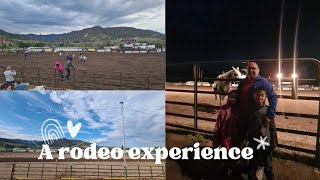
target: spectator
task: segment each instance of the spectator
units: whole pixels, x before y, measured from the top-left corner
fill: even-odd
[[[16,75],[16,71],[11,68],[11,66],[8,66],[6,71],[4,71],[4,75],[6,80],[6,83],[10,84],[12,88],[13,89],[14,89],[13,85],[14,81],[14,76]]]
[[[1,90],[12,90],[11,85],[7,83],[5,83],[1,85]]]
[[[19,81],[18,80],[15,90],[25,90],[26,87],[29,86],[29,83],[22,83]]]

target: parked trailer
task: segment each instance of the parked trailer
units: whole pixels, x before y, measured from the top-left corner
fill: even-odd
[[[52,48],[48,47],[28,47],[27,50],[29,52],[39,52],[37,53],[46,52],[51,52],[54,50]]]
[[[91,52],[96,52],[96,49],[94,48],[90,48],[86,51]]]
[[[55,52],[82,52],[86,50],[85,48],[73,47],[57,47],[59,48],[55,48],[54,51]]]

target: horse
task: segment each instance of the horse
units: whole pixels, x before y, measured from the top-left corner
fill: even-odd
[[[246,77],[247,72],[245,69],[241,69],[240,71],[239,67],[236,68],[232,67],[232,69],[217,76],[218,79],[245,79]],[[223,81],[215,81],[212,85],[212,86],[214,92],[223,93],[228,93],[231,89],[232,84],[232,80],[227,80]],[[220,103],[220,107],[221,105],[221,101],[223,101],[226,95],[219,95]],[[219,100],[218,99],[218,94],[215,94],[215,101]]]
[[[29,89],[32,90],[47,90],[47,87],[43,85],[39,86],[37,86],[33,89]]]

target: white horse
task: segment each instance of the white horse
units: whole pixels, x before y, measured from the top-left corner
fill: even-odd
[[[230,70],[217,76],[218,79],[245,79],[246,77],[246,70],[244,69],[240,70],[238,66],[237,68],[232,67],[232,70]],[[214,92],[223,93],[227,93],[231,90],[232,80],[225,80],[221,81],[217,80],[212,85],[213,90]],[[221,105],[221,101],[223,101],[226,95],[219,95],[220,103],[220,107]],[[215,101],[219,100],[218,99],[218,94],[215,94]]]
[[[37,86],[33,89],[30,90],[47,90],[47,87],[43,85],[39,86]]]

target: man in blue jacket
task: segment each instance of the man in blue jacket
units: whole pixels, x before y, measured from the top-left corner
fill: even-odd
[[[259,75],[260,70],[256,62],[250,62],[248,65],[248,73],[247,78],[240,82],[238,89],[238,104],[240,116],[240,122],[239,120],[238,130],[240,134],[240,139],[245,140],[247,132],[248,122],[250,114],[253,113],[254,106],[253,93],[256,88],[262,88],[266,90],[266,94],[268,99],[269,105],[267,109],[266,117],[265,121],[269,123],[270,132],[271,136],[270,143],[270,148],[273,149],[278,145],[277,137],[275,123],[274,121],[277,103],[277,94],[274,92],[272,84],[270,82]],[[272,156],[268,164],[271,166],[265,167],[265,172],[268,180],[270,179],[274,179],[273,174],[269,174],[268,171],[272,173],[272,166],[271,164]]]

